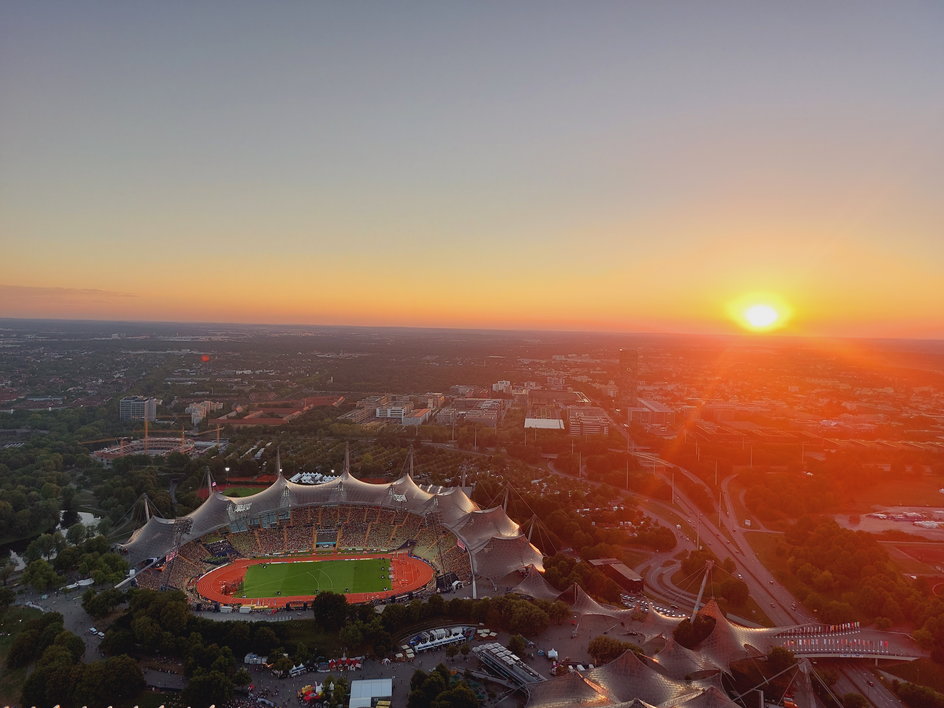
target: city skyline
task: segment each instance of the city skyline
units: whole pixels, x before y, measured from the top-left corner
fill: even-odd
[[[944,64],[944,7],[920,2],[839,5],[718,2],[709,6],[677,2],[654,5],[533,3],[441,7],[417,2],[386,8],[322,4],[265,6],[255,3],[187,5],[11,3],[0,9],[0,142],[0,224],[6,256],[0,266],[0,317],[714,333],[741,331],[731,310],[771,302],[792,313],[779,332],[790,335],[944,338],[942,206],[934,193],[944,162],[939,127],[944,108],[936,68]]]

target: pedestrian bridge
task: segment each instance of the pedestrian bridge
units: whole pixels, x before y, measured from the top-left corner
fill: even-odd
[[[850,623],[845,625],[804,625],[786,630],[771,638],[771,646],[779,646],[792,652],[797,656],[808,658],[852,658],[856,659],[869,658],[892,660],[911,661],[927,655],[907,634],[868,629],[862,630],[857,623]]]

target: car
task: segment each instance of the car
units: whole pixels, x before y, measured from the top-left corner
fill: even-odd
[[[770,607],[773,608],[775,608],[775,603],[770,603]]]
[[[774,580],[770,580],[767,582],[771,585],[774,585]]]
[[[98,630],[93,626],[89,628],[88,632],[91,634],[96,635],[98,631]]]
[[[870,687],[874,687],[874,681],[870,680],[867,680],[867,685]]]
[[[103,638],[105,637],[105,633],[101,631],[97,631],[96,634],[99,638]]]

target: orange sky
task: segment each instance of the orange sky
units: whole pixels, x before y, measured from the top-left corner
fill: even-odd
[[[937,67],[944,65],[942,6],[905,1],[894,6],[866,1],[853,8],[719,2],[703,7],[689,3],[493,6],[362,8],[318,3],[274,8],[238,3],[224,17],[206,7],[43,7],[27,3],[0,7],[5,61],[0,61],[0,134],[5,152],[0,167],[0,317],[26,317],[705,332],[733,331],[729,305],[751,293],[769,293],[794,311],[785,334],[944,338],[944,202],[938,194],[944,163],[940,126],[944,108]]]

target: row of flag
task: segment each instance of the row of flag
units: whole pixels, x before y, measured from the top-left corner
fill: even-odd
[[[832,637],[814,637],[812,638],[801,638],[787,641],[782,645],[788,649],[811,650],[852,650],[858,652],[887,652],[889,648],[889,642],[884,640]]]
[[[808,625],[788,630],[782,633],[784,635],[803,635],[801,636],[810,635],[835,634],[839,633],[860,631],[860,622],[856,621],[852,622],[828,625]]]

